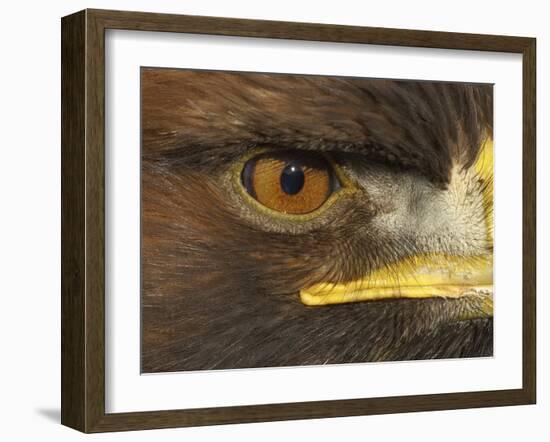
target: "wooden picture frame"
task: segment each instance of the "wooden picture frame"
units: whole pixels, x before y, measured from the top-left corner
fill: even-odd
[[[61,418],[64,425],[86,432],[99,432],[346,416],[530,404],[536,401],[536,153],[535,126],[536,104],[536,42],[534,38],[299,23],[100,10],[86,10],[62,18],[62,405]],[[523,245],[523,386],[519,389],[323,401],[123,413],[106,413],[105,406],[105,78],[105,33],[106,29],[116,29],[316,41],[500,52],[523,54]]]

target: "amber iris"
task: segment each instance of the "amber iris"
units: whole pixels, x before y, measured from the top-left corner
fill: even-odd
[[[250,160],[246,163],[242,173],[242,182],[248,193],[264,206],[277,211],[288,214],[304,214],[317,210],[329,197],[335,188],[335,179],[332,167],[324,157],[313,153],[293,151],[265,153]]]

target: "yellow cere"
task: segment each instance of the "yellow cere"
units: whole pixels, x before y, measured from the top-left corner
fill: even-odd
[[[491,244],[493,243],[493,192],[494,170],[494,148],[492,139],[487,139],[481,148],[475,163],[474,166],[478,176],[486,182],[484,187],[483,196],[485,212],[485,217],[488,235],[488,239]]]
[[[484,179],[488,180],[492,180],[494,172],[494,155],[493,140],[489,138],[484,142],[481,148],[477,158],[474,166],[479,176]]]

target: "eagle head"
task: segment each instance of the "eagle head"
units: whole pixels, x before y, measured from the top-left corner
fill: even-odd
[[[142,68],[142,371],[149,372],[483,356],[492,354],[492,86],[482,84]]]

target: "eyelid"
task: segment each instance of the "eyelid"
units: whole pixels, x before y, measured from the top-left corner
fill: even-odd
[[[251,176],[253,172],[255,167],[255,163],[250,158],[245,164],[242,171],[241,176],[241,180],[244,186],[250,195],[256,198],[255,189],[249,185],[251,182]]]

